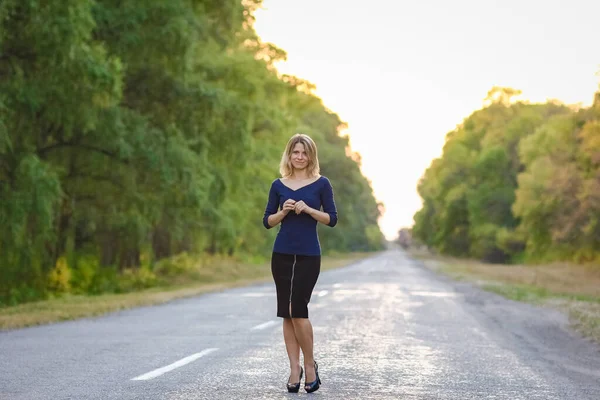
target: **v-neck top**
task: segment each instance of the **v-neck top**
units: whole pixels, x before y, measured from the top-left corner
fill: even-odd
[[[337,224],[338,219],[332,186],[328,178],[321,176],[316,180],[295,190],[288,187],[279,178],[273,181],[270,188],[268,200],[263,219],[263,225],[268,229],[273,228],[268,223],[268,217],[282,209],[284,203],[289,199],[297,201],[302,201],[312,208],[329,214],[330,218],[328,226],[333,227]],[[274,252],[299,255],[321,255],[321,249],[317,229],[317,221],[307,213],[296,214],[294,211],[290,211],[281,222],[273,247]]]

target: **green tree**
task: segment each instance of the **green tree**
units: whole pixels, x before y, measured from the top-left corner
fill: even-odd
[[[381,212],[367,180],[360,172],[360,158],[348,153],[348,139],[339,135],[345,124],[312,93],[315,86],[299,77],[280,75],[273,64],[286,57],[285,51],[260,40],[253,28],[253,13],[260,4],[260,0],[124,1],[111,0],[51,2],[6,0],[0,4],[0,142],[0,303],[14,303],[72,290],[96,293],[118,289],[118,271],[152,267],[154,261],[184,252],[195,254],[268,255],[274,232],[265,233],[260,222],[270,182],[278,173],[278,163],[287,139],[298,130],[313,135],[323,153],[323,172],[333,181],[340,206],[340,227],[322,231],[322,237],[332,251],[381,249],[381,233],[376,224]]]
[[[462,256],[469,256],[493,262],[503,262],[548,253],[556,242],[549,238],[562,236],[565,241],[573,240],[574,234],[564,219],[574,220],[574,216],[565,212],[557,204],[559,198],[571,207],[580,206],[566,198],[578,196],[580,175],[570,166],[581,152],[576,143],[568,140],[577,129],[572,110],[558,103],[530,104],[512,100],[520,92],[515,89],[494,87],[485,99],[486,107],[473,113],[455,130],[448,134],[442,157],[434,161],[419,184],[418,190],[423,200],[423,207],[415,216],[414,235],[424,243],[444,253]],[[557,158],[545,159],[556,150],[562,149],[560,166],[556,165]],[[564,222],[552,225],[552,220]]]

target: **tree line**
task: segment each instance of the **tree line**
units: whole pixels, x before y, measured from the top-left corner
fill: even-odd
[[[360,156],[350,153],[348,138],[340,135],[346,124],[313,94],[313,84],[297,77],[279,74],[273,64],[286,58],[285,51],[260,40],[253,27],[253,15],[261,0],[173,0],[161,2],[148,0],[42,1],[3,0],[0,6],[0,304],[11,304],[43,298],[56,292],[95,293],[114,290],[99,278],[139,270],[151,271],[154,262],[180,254],[268,255],[277,230],[265,231],[261,223],[270,183],[278,176],[278,163],[289,136],[299,131],[310,135],[317,142],[322,170],[333,183],[340,219],[336,229],[319,229],[324,249],[338,252],[380,250],[383,237],[377,225],[382,206],[375,201],[369,181],[360,173]]]
[[[432,162],[417,186],[424,205],[414,216],[413,236],[426,245],[442,253],[456,256],[473,257],[492,262],[526,262],[571,261],[583,263],[600,261],[600,91],[595,94],[593,105],[586,108],[564,105],[557,101],[535,104],[513,100],[521,91],[495,87],[488,94],[486,106],[470,115],[454,130],[447,134],[442,156]]]

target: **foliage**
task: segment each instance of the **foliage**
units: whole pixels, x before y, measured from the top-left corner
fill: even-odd
[[[323,248],[333,251],[381,249],[381,234],[376,227],[380,209],[354,155],[347,155],[348,140],[338,135],[345,124],[311,93],[311,84],[295,77],[278,75],[273,63],[286,57],[284,51],[260,40],[252,27],[254,10],[261,5],[259,0],[188,1],[112,0],[50,2],[6,0],[0,6],[0,241],[0,305],[44,298],[52,293],[94,293],[126,291],[157,284],[152,268],[156,261],[183,254],[269,255],[274,232],[265,232],[261,221],[270,182],[276,177],[280,155],[289,137],[298,130],[312,135],[319,146],[323,172],[333,183],[340,210],[340,223],[336,229],[320,229]]]
[[[555,103],[533,104],[512,101],[512,97],[521,93],[512,89],[494,88],[486,99],[488,105],[470,116],[455,130],[448,134],[442,157],[433,161],[420,182],[418,189],[423,201],[423,208],[416,213],[413,235],[428,245],[446,254],[475,257],[486,261],[501,262],[523,260],[572,260],[580,262],[599,261],[600,254],[600,92],[591,108],[579,110]]]

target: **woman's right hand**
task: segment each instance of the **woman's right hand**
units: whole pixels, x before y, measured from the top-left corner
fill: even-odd
[[[292,210],[294,210],[296,201],[292,199],[289,199],[285,201],[282,207],[282,212],[286,215]]]

